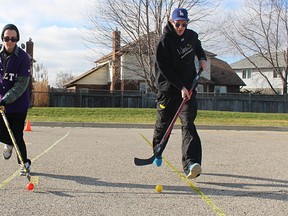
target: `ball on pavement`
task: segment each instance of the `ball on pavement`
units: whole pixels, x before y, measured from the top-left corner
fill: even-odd
[[[27,184],[26,188],[29,192],[30,191],[34,189],[34,184],[30,182],[30,183]]]
[[[163,186],[158,184],[157,184],[155,188],[155,191],[159,193],[161,193],[163,190]]]

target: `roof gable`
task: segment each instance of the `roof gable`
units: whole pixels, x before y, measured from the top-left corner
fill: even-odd
[[[88,76],[94,73],[95,73],[102,68],[106,66],[107,65],[101,65],[101,66],[94,68],[93,68],[86,72],[78,76],[63,85],[66,87],[70,86],[74,84]]]
[[[273,67],[269,61],[273,60],[274,64],[277,65],[277,59],[280,67],[285,67],[287,64],[285,60],[285,56],[284,53],[278,52],[273,52],[271,57],[267,54],[263,56],[264,55],[257,54],[251,55],[253,56],[247,57],[259,68],[271,68]],[[255,68],[255,66],[246,58],[239,61],[232,63],[231,66],[234,69],[242,69]]]
[[[233,85],[244,86],[246,85],[242,80],[235,72],[228,63],[224,61],[217,58],[213,58],[212,60],[211,58],[211,80],[217,85]]]

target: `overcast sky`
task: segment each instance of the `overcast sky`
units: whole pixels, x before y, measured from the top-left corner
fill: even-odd
[[[57,73],[62,72],[72,73],[74,75],[78,75],[85,72],[93,67],[95,65],[87,60],[89,50],[85,46],[81,38],[84,34],[83,23],[85,23],[85,13],[86,9],[93,0],[70,1],[72,0],[24,0],[26,1],[18,0],[10,1],[0,0],[1,4],[0,21],[0,26],[1,32],[6,23],[12,23],[16,25],[20,32],[20,40],[18,43],[19,46],[29,40],[30,36],[34,44],[34,58],[40,65],[42,62],[47,69],[49,82],[51,84],[55,81]]]
[[[87,19],[85,12],[88,7],[93,4],[94,0],[83,0],[79,1],[69,0],[13,0],[15,1],[0,0],[1,7],[0,18],[0,27],[1,31],[5,24],[12,23],[16,25],[20,32],[20,40],[18,43],[19,46],[29,40],[30,36],[34,44],[34,59],[40,64],[44,64],[48,71],[48,80],[51,85],[55,84],[56,74],[60,72],[65,72],[70,73],[76,76],[85,72],[95,66],[90,57],[88,56],[95,55],[95,61],[97,58],[96,53],[92,53],[84,44],[82,37],[87,33],[83,26]],[[237,8],[242,0],[223,0],[221,5],[225,8]]]

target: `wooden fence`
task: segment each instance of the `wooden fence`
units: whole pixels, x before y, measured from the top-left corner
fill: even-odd
[[[198,106],[199,110],[214,110],[223,111],[244,112],[248,112],[269,113],[288,113],[288,99],[287,95],[283,96],[284,95],[264,95],[242,94],[207,94],[203,93],[198,95]]]
[[[145,93],[137,91],[116,91],[112,92],[108,91],[87,91],[67,92],[67,90],[53,90],[48,93],[49,96],[48,101],[49,107],[114,107],[137,108],[152,108],[156,107],[156,97],[155,93]],[[242,94],[224,94],[202,93],[198,93],[197,97],[198,99],[198,106],[199,110],[209,110],[228,111],[241,112],[288,113],[288,99],[287,95],[264,95]],[[47,96],[47,92],[34,92],[34,98],[45,96]]]

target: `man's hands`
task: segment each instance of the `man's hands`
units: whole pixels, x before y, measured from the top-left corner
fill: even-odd
[[[191,96],[189,92],[186,87],[183,86],[181,90],[181,95],[183,100],[184,99],[186,98],[186,100],[188,100],[192,97]],[[207,61],[205,60],[200,60],[200,69],[201,67],[204,71],[206,70],[208,66],[207,65]]]
[[[181,94],[183,99],[187,98],[185,99],[189,100],[190,98],[191,97],[189,91],[185,88],[187,87],[183,87],[181,90]]]
[[[0,108],[1,112],[4,112],[5,111],[5,107],[6,105],[5,101],[1,100],[0,103]]]

